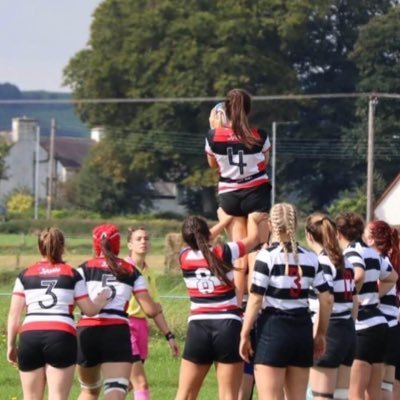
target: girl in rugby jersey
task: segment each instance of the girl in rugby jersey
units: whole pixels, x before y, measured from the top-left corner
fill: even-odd
[[[89,298],[86,286],[82,278],[75,269],[63,261],[64,245],[64,237],[61,231],[55,228],[50,228],[41,232],[38,237],[38,245],[39,251],[43,258],[21,272],[18,277],[15,284],[8,317],[7,340],[7,358],[10,363],[18,365],[22,387],[24,399],[43,399],[46,383],[48,383],[48,399],[67,400],[72,384],[77,354],[77,342],[73,311],[75,303],[87,315],[95,315],[106,304],[110,291],[99,288],[93,295],[93,303]],[[25,319],[20,327],[20,321],[24,308],[26,308]],[[17,336],[19,332],[19,341],[17,346]]]
[[[243,371],[243,363],[238,351],[241,322],[241,310],[237,301],[233,279],[233,262],[245,254],[258,244],[258,224],[260,219],[264,217],[264,213],[253,213],[249,215],[249,227],[248,236],[238,242],[231,242],[222,246],[210,247],[210,241],[233,219],[220,209],[218,214],[220,221],[217,225],[210,229],[203,218],[195,216],[189,216],[183,221],[182,234],[185,243],[189,246],[181,251],[180,262],[185,282],[191,301],[191,309],[184,351],[180,369],[179,384],[176,400],[183,400],[196,399],[202,384],[212,364],[216,363],[219,399],[237,399]]]
[[[398,295],[400,291],[400,283],[397,279],[397,284],[391,288],[388,293],[380,298],[380,303],[379,308],[386,318],[388,323],[389,328],[384,357],[384,371],[382,385],[382,400],[390,400],[400,398],[400,332],[398,299]],[[397,273],[400,274],[400,256],[399,235],[397,230],[382,220],[375,220],[367,224],[364,231],[364,237],[365,243],[376,250],[381,256],[387,258]],[[393,388],[395,379],[397,392],[393,393]],[[383,289],[381,284],[380,290]]]
[[[348,399],[348,393],[350,369],[354,358],[356,338],[354,321],[357,315],[358,305],[354,282],[354,269],[352,265],[344,256],[337,240],[337,232],[335,223],[328,216],[321,213],[314,213],[306,219],[306,239],[309,246],[317,255],[325,278],[333,290],[334,302],[326,338],[327,344],[325,355],[315,361],[310,373],[310,381],[314,400],[322,400],[327,398]],[[316,310],[314,322],[318,321],[318,310]]]
[[[257,334],[254,349],[254,371],[259,400],[282,400],[284,391],[287,400],[305,400],[309,371],[313,363],[313,357],[321,357],[325,350],[325,337],[333,301],[329,286],[324,277],[322,269],[315,254],[298,245],[296,239],[297,218],[295,207],[287,202],[274,205],[271,209],[269,222],[272,235],[270,248],[260,250],[256,258],[249,297],[242,328],[240,344],[240,354],[248,362],[253,353],[250,337],[250,331],[257,317]],[[308,292],[310,287],[314,288],[318,296],[320,307],[318,326],[314,337],[308,302]],[[260,308],[262,312],[258,318]]]
[[[361,399],[379,399],[380,397],[383,364],[388,325],[385,317],[379,308],[379,296],[387,293],[395,284],[397,280],[397,274],[386,260],[381,257],[373,248],[368,247],[362,239],[364,228],[364,223],[361,217],[354,213],[342,213],[336,219],[339,244],[344,252],[344,256],[353,264],[355,276],[355,282],[358,293],[359,310],[356,322],[356,352],[350,375],[349,397],[356,400]]]
[[[133,294],[146,314],[151,318],[161,313],[161,307],[152,300],[148,293],[146,284],[143,277],[137,269],[131,264],[118,257],[120,249],[120,234],[116,225],[108,224],[95,227],[93,231],[93,245],[96,256],[82,264],[78,269],[86,284],[91,298],[101,287],[108,287],[111,291],[111,295],[107,304],[97,315],[91,317],[83,316],[78,323],[78,369],[81,386],[80,400],[90,400],[99,398],[101,388],[104,384],[104,399],[111,400],[124,399],[128,389],[132,362],[140,360],[140,356],[132,356],[128,317],[126,311],[130,299]]]
[[[247,222],[247,216],[253,211],[268,212],[270,207],[270,193],[271,187],[266,172],[266,168],[269,161],[270,143],[267,133],[263,130],[250,127],[248,117],[251,110],[251,97],[244,89],[234,89],[228,92],[224,104],[220,103],[211,111],[210,120],[211,129],[207,135],[205,149],[210,167],[218,169],[219,175],[218,192],[220,205],[226,213],[235,217],[228,227],[229,239],[235,241],[244,238],[248,229]],[[238,299],[241,304],[246,285],[247,259],[243,258],[236,264],[238,268],[235,272],[235,285],[238,290]],[[268,235],[268,225],[265,221],[260,224],[261,242],[266,242]]]

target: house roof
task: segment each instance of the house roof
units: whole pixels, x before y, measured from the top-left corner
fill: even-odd
[[[54,147],[54,156],[65,168],[76,169],[80,168],[85,158],[88,154],[90,149],[97,143],[90,138],[61,136],[55,138]],[[50,137],[45,137],[40,140],[41,145],[48,153],[50,148]]]
[[[400,172],[397,176],[387,187],[378,200],[375,205],[375,207],[376,209],[379,205],[386,197],[392,190],[400,180]]]

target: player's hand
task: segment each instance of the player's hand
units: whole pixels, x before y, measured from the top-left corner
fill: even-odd
[[[244,361],[245,360],[248,363],[250,363],[250,360],[254,353],[254,352],[251,345],[250,337],[251,336],[247,335],[245,336],[241,336],[239,350],[240,355]]]
[[[7,352],[7,361],[11,364],[15,366],[17,365],[17,350],[16,346],[11,346],[13,347],[8,347]]]
[[[178,345],[175,340],[175,339],[172,338],[168,340],[168,344],[170,348],[172,356],[175,357],[179,356],[180,352],[179,346]]]
[[[220,207],[217,209],[217,213],[218,219],[220,222],[227,222],[232,219],[233,219],[233,216],[229,215]]]
[[[314,338],[314,342],[313,346],[314,350],[314,358],[318,359],[322,357],[324,355],[326,348],[326,339],[324,335],[317,334]]]

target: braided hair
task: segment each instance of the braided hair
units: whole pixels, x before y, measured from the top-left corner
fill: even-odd
[[[296,209],[292,204],[286,203],[278,203],[273,206],[270,211],[270,220],[273,234],[279,242],[285,254],[285,275],[289,275],[289,251],[287,245],[282,238],[282,234],[286,233],[289,238],[291,246],[291,251],[298,269],[299,276],[302,276],[302,269],[299,263],[298,250],[296,237],[297,221],[297,213]]]

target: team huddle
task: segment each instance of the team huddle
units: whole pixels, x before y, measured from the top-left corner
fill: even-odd
[[[222,400],[250,400],[255,389],[259,400],[304,400],[308,393],[315,399],[387,400],[400,398],[400,357],[399,294],[400,248],[398,231],[383,221],[373,221],[365,225],[361,217],[353,213],[343,213],[334,218],[322,213],[313,213],[305,221],[307,248],[299,244],[296,237],[298,219],[295,206],[288,203],[269,204],[271,187],[266,172],[270,150],[270,141],[265,131],[250,127],[247,117],[251,108],[251,98],[244,90],[234,89],[211,112],[205,149],[210,167],[218,169],[219,222],[211,228],[201,216],[187,216],[182,223],[182,236],[186,246],[180,253],[180,265],[191,304],[176,396],[176,400],[196,400],[208,371],[215,364],[218,387],[218,398]],[[95,256],[75,269],[63,261],[64,236],[57,228],[50,228],[39,234],[38,245],[42,259],[19,274],[14,287],[8,319],[7,356],[10,362],[18,365],[25,400],[42,400],[47,382],[48,399],[69,399],[76,364],[81,390],[79,400],[97,400],[103,387],[105,399],[125,399],[130,390],[135,400],[150,400],[150,392],[143,364],[147,357],[148,331],[147,318],[153,318],[160,331],[164,334],[174,356],[179,355],[179,349],[164,317],[153,275],[145,260],[149,245],[149,235],[144,228],[130,228],[127,240],[129,258],[120,258],[120,232],[114,224],[98,225],[93,231],[93,247]],[[212,241],[225,230],[230,240],[225,244],[212,246]],[[82,311],[78,322],[74,323],[73,310],[76,305]],[[21,326],[20,319],[25,309],[25,317]]]

